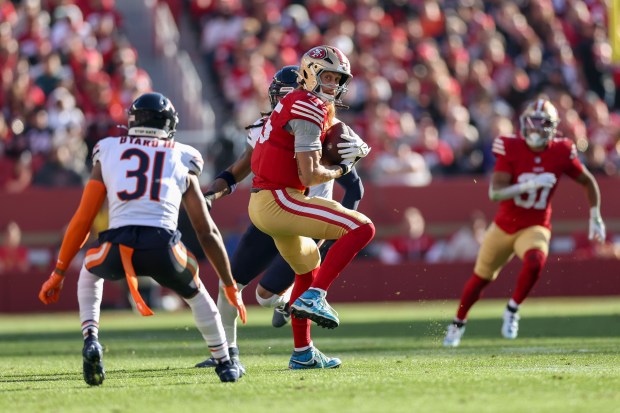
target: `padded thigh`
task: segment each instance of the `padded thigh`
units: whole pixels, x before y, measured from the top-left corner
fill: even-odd
[[[187,298],[193,296],[198,290],[198,279],[195,259],[189,256],[185,265],[178,261],[171,247],[143,250],[134,250],[132,261],[137,276],[149,276],[161,285],[174,291],[183,297]],[[120,280],[125,278],[125,272],[122,264],[118,245],[111,245],[104,260],[88,270],[94,274],[104,279],[111,280]]]
[[[513,257],[514,253],[513,249],[514,245],[515,235],[508,234],[501,229],[493,222],[489,227],[486,232],[475,263],[474,272],[483,279],[489,280],[493,280],[498,277],[499,272],[508,261]]]
[[[546,255],[548,255],[549,244],[551,233],[547,228],[540,226],[532,226],[524,229],[513,234],[509,234],[502,230],[493,222],[486,233],[476,261],[474,272],[484,279],[493,280],[498,276],[500,271],[515,254],[522,260],[527,250],[536,249],[540,250]]]
[[[278,251],[272,238],[251,224],[243,235],[236,249],[231,261],[231,268],[234,279],[240,284],[247,285],[270,265],[278,254]]]
[[[255,226],[272,237],[281,255],[297,274],[304,274],[318,267],[320,263],[320,257],[317,246],[313,239],[338,239],[352,230],[371,222],[367,217],[360,213],[346,208],[335,201],[319,197],[306,197],[299,191],[289,188],[284,190],[264,190],[251,194],[249,208],[250,218]]]
[[[517,255],[521,260],[528,250],[536,249],[542,251],[546,257],[549,252],[549,245],[551,236],[551,232],[548,228],[541,226],[533,226],[524,229],[518,232],[514,248]]]

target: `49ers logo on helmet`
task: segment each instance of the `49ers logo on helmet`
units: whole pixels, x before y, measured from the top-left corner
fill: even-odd
[[[324,59],[327,55],[327,53],[325,49],[317,47],[318,48],[311,49],[308,53],[309,57],[317,59]]]

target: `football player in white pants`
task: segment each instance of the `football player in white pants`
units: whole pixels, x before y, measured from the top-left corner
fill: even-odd
[[[39,297],[44,304],[57,302],[63,284],[66,270],[87,237],[95,216],[107,198],[109,209],[109,229],[99,234],[99,246],[88,251],[78,280],[78,297],[84,342],[83,353],[83,372],[86,383],[90,385],[101,385],[104,380],[103,350],[98,341],[100,310],[104,279],[115,280],[126,278],[137,308],[144,316],[154,314],[143,301],[137,289],[137,276],[150,276],[161,285],[178,293],[188,304],[192,310],[197,328],[203,336],[217,364],[216,372],[222,382],[236,382],[243,373],[242,368],[230,358],[226,338],[217,307],[199,278],[197,261],[180,240],[181,235],[177,228],[179,208],[182,202],[187,211],[201,246],[220,279],[226,297],[241,315],[245,323],[245,308],[233,277],[220,232],[210,216],[197,179],[203,169],[203,158],[196,149],[173,140],[179,116],[168,98],[158,93],[147,93],[135,100],[129,110],[128,136],[103,138],[94,148],[92,174],[85,188],[80,204],[69,225],[63,240],[56,267],[41,289]]]

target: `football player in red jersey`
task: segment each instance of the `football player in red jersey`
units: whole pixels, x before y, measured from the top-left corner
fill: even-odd
[[[497,159],[491,179],[489,194],[491,200],[500,202],[494,221],[487,230],[476,261],[473,274],[464,286],[456,316],[448,329],[442,345],[450,347],[458,346],[464,332],[468,312],[481,295],[482,290],[497,277],[504,265],[516,254],[523,262],[514,292],[504,312],[501,333],[506,339],[515,339],[518,333],[519,319],[518,309],[540,277],[548,254],[551,234],[551,200],[560,177],[565,174],[583,186],[590,208],[589,238],[602,243],[605,239],[605,227],[600,212],[600,192],[595,179],[579,160],[574,143],[569,139],[556,137],[556,128],[559,122],[558,112],[551,102],[543,97],[528,104],[520,118],[520,137],[496,137],[492,149]]]
[[[280,256],[272,238],[254,226],[250,224],[240,240],[231,259],[231,267],[234,278],[240,291],[250,284],[255,277],[261,276],[256,288],[256,300],[262,307],[274,307],[272,322],[273,327],[281,327],[290,322],[289,301],[295,274],[287,262]],[[207,205],[233,192],[239,183],[251,173],[251,157],[262,129],[271,112],[261,114],[261,118],[247,127],[248,133],[245,151],[234,163],[216,177],[207,187],[205,198]],[[238,362],[240,353],[237,343],[237,318],[238,310],[227,301],[222,284],[219,291],[217,304],[229,347],[230,357]],[[272,110],[285,95],[298,87],[299,66],[285,66],[275,74],[269,87],[268,92]],[[355,167],[349,173],[335,180],[345,190],[340,204],[348,208],[356,211],[363,195],[363,185]],[[310,187],[307,193],[309,197],[318,196],[333,199],[334,180]],[[218,361],[212,356],[196,365],[196,367],[216,367]],[[320,248],[322,258],[331,247],[332,242],[323,242]],[[341,156],[349,152],[352,148],[340,147]],[[355,139],[351,136],[342,134],[344,140]]]
[[[296,277],[291,296],[292,325],[295,348],[289,364],[291,369],[334,368],[341,364],[340,359],[327,357],[314,347],[310,335],[310,319],[322,327],[335,328],[339,323],[338,315],[325,300],[326,293],[332,283],[358,252],[368,244],[374,235],[375,229],[370,219],[358,212],[344,207],[338,202],[320,197],[304,196],[305,188],[332,180],[348,173],[358,159],[368,154],[369,147],[359,138],[347,144],[350,150],[340,165],[326,166],[321,164],[321,150],[326,130],[331,126],[335,115],[335,106],[340,103],[352,76],[348,59],[340,50],[330,46],[317,46],[305,53],[301,59],[298,80],[300,88],[288,93],[276,106],[264,126],[252,155],[251,167],[254,175],[249,205],[249,216],[255,226],[272,237],[281,255],[295,271]],[[312,239],[337,240],[327,254],[322,265],[317,245]]]

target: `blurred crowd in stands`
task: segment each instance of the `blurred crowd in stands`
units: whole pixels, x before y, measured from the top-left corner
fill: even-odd
[[[354,77],[344,101],[350,109],[340,109],[337,116],[356,130],[374,149],[358,167],[363,178],[381,185],[427,186],[435,177],[489,173],[494,163],[490,147],[495,136],[516,133],[518,116],[526,100],[545,92],[560,110],[560,133],[574,140],[586,165],[596,174],[620,175],[620,63],[612,63],[606,2],[602,0],[252,0],[158,0],[169,4],[180,25],[186,12],[207,64],[206,86],[215,88],[213,105],[222,105],[228,115],[217,144],[228,163],[245,143],[244,128],[270,107],[266,91],[273,75],[281,66],[298,64],[302,54],[315,45],[328,44],[338,47],[350,58]],[[31,186],[81,186],[88,175],[92,148],[100,138],[120,132],[117,125],[126,123],[126,109],[134,98],[154,87],[147,69],[138,67],[138,52],[123,33],[123,20],[114,0],[0,0],[0,191],[19,192]],[[403,213],[402,232],[375,244],[370,254],[392,264],[404,260],[471,260],[484,217],[473,211],[471,225],[441,241],[424,234],[424,218],[413,208]],[[10,246],[19,232],[13,223],[7,227],[0,259],[20,268],[23,253]],[[570,248],[559,244],[558,248],[577,249],[578,240],[572,239]]]
[[[340,48],[351,60],[354,77],[344,101],[351,110],[341,110],[338,116],[353,127],[373,148],[371,155],[358,165],[363,176],[385,185],[427,185],[432,177],[460,174],[483,174],[489,172],[494,162],[490,149],[495,135],[515,133],[518,116],[525,102],[541,92],[547,94],[561,111],[560,133],[575,140],[585,163],[596,173],[617,175],[620,164],[620,93],[615,94],[620,82],[620,63],[614,67],[611,60],[612,52],[607,35],[607,9],[603,0],[323,0],[293,1],[191,0],[190,8],[202,49],[220,95],[225,100],[238,127],[248,125],[269,106],[265,92],[272,75],[282,66],[298,64],[301,55],[314,45],[329,44]]]
[[[116,9],[114,0],[24,0],[18,1],[0,0],[0,142],[0,187],[9,192],[18,192],[32,185],[48,186],[81,186],[89,171],[89,156],[95,142],[113,132],[117,124],[126,124],[126,109],[136,96],[152,88],[148,72],[137,67],[137,53],[120,30],[121,16]]]
[[[344,102],[350,107],[337,115],[354,128],[375,150],[358,166],[363,177],[385,185],[426,185],[436,176],[489,173],[494,161],[489,148],[495,135],[515,133],[516,120],[525,101],[540,93],[548,94],[561,112],[560,132],[575,140],[585,163],[596,173],[617,175],[620,164],[620,92],[620,65],[613,66],[607,31],[608,11],[603,0],[484,1],[480,0],[320,0],[300,1],[278,0],[159,0],[169,4],[176,18],[188,12],[210,72],[210,85],[226,108],[236,136],[218,135],[236,142],[216,144],[225,151],[239,150],[244,141],[241,130],[270,106],[265,92],[273,74],[283,65],[297,64],[302,54],[316,44],[331,44],[341,49],[351,59],[354,78]],[[81,185],[89,169],[88,156],[95,142],[126,121],[125,108],[137,95],[153,88],[148,72],[137,66],[137,52],[123,34],[121,17],[114,0],[0,0],[0,186],[9,191],[19,191],[31,185],[60,186]]]

